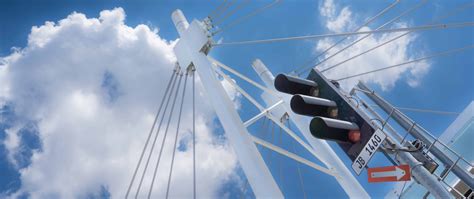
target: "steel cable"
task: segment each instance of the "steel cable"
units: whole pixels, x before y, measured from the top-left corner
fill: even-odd
[[[314,68],[329,60],[342,52],[358,43],[372,35],[373,34],[369,34],[365,35],[353,42],[343,48],[339,50],[335,53],[324,59],[318,63],[312,66],[311,68]],[[424,0],[408,10],[407,10],[389,21],[378,27],[374,30],[379,30],[391,24],[407,14],[408,14],[414,11],[423,5],[428,1]],[[299,75],[308,70],[309,66],[308,68],[306,68],[297,75]]]
[[[212,10],[208,16],[210,19],[212,16],[212,15],[216,14],[226,5],[227,1],[228,0],[224,0],[222,3],[213,10]]]
[[[409,34],[410,33],[415,32],[413,31],[409,31],[407,32],[402,34],[391,39],[387,41],[377,45],[363,52],[353,56],[347,59],[327,68],[320,72],[324,72],[332,69],[345,63],[354,59],[370,52],[396,40]],[[474,3],[470,2],[472,3],[464,4],[463,5],[458,7],[452,11],[447,14],[443,15],[432,20],[432,22],[427,25],[436,23],[443,19],[444,19],[460,12],[474,5]]]
[[[321,56],[325,54],[330,50],[350,37],[348,36],[341,39],[331,46],[326,49],[322,52],[317,55],[312,59],[309,60],[303,64],[299,67],[293,70],[296,73],[300,70],[311,66],[309,65],[308,65],[317,59]],[[357,32],[358,31],[372,22],[379,17],[383,15],[391,9],[395,7],[400,1],[401,0],[396,0],[396,1],[385,8],[373,17],[369,19],[363,24],[354,30],[353,32]]]
[[[179,111],[178,116],[178,120],[177,122],[176,133],[173,148],[170,170],[168,180],[166,193],[166,197],[165,198],[167,199],[169,195],[169,190],[171,182],[171,178],[172,176],[174,163],[175,157],[176,147],[179,133],[179,129],[181,120],[182,111],[184,102],[185,92],[186,91],[188,74],[187,73],[185,78],[184,85],[182,93],[181,102]]]
[[[280,2],[280,0],[276,0],[271,3],[250,13],[237,19],[225,26],[223,28],[216,31],[211,34],[214,35],[215,35],[228,29],[233,27],[234,26],[251,17],[261,12],[262,12],[267,9]]]
[[[164,149],[164,144],[167,136],[170,123],[170,122],[172,118],[174,108],[180,86],[183,75],[181,72],[180,77],[178,83],[178,85],[174,96],[173,101],[170,112],[169,117],[166,128],[164,133],[165,133],[162,141],[160,150],[157,162],[155,166],[155,170],[154,171],[153,176],[149,190],[149,192],[147,198],[150,199],[156,177],[157,172],[161,157],[163,149]]]
[[[212,21],[212,19],[217,19],[219,16],[220,15],[226,11],[230,6],[232,6],[235,1],[236,0],[227,2],[227,0],[225,0],[221,6],[223,6],[222,8],[215,12],[215,16],[212,16],[212,14],[209,15],[209,17]],[[218,9],[220,7],[219,5]]]
[[[125,198],[126,199],[127,199],[130,192],[131,188],[132,187],[137,173],[144,155],[149,143],[150,139],[152,135],[159,116],[163,105],[166,98],[168,96],[168,92],[171,84],[172,84],[173,80],[176,76],[176,72],[177,71],[173,70],[171,77],[168,83],[164,94],[162,99],[155,117],[150,131],[147,138],[143,149],[140,156],[139,160],[135,169],[131,180],[126,193]]]
[[[266,123],[267,125],[266,121],[267,121],[265,116],[264,118],[263,116],[262,121],[263,119],[262,124],[260,128],[259,134],[262,134],[262,132],[266,132]],[[247,191],[248,185],[249,187],[249,183],[248,179],[247,179],[242,191],[242,192],[239,198],[242,199],[244,198],[245,194]],[[263,149],[262,146],[258,145],[257,144],[257,148],[260,148],[261,151]]]
[[[414,31],[418,31],[436,29],[458,28],[465,27],[474,26],[474,22],[461,22],[457,23],[438,24],[419,26],[400,28],[389,29],[373,30],[369,31],[349,32],[344,33],[324,34],[316,35],[298,36],[277,38],[267,39],[253,40],[241,41],[222,43],[217,43],[211,45],[213,46],[218,46],[241,45],[258,44],[267,43],[280,42],[296,40],[321,39],[320,38],[336,37],[352,35],[370,34],[379,33],[397,32]]]
[[[282,157],[280,157],[279,159],[278,157],[279,171],[280,182],[283,184],[284,180],[284,177],[282,171]],[[282,129],[280,126],[279,131],[279,139],[278,137],[279,141],[278,142],[281,148],[283,148],[282,145]],[[281,123],[283,124],[282,121]]]
[[[169,96],[165,105],[165,108],[156,132],[154,140],[151,147],[150,152],[147,158],[147,159],[142,175],[139,183],[137,189],[135,196],[135,199],[137,199],[143,182],[144,177],[146,173],[149,163],[152,153],[153,153],[156,142],[162,123],[164,117],[168,108],[169,102],[172,96],[172,91],[173,93],[174,88],[177,78],[174,78],[169,95]],[[178,75],[176,74],[175,76],[177,77]],[[180,72],[175,72],[178,73]]]
[[[236,8],[228,12],[227,15],[224,16],[218,20],[214,21],[213,26],[217,26],[221,24],[223,22],[229,17],[231,16],[237,11],[241,9],[251,1],[249,0],[247,0],[237,6]]]
[[[299,164],[299,162],[295,162],[297,167],[298,174],[301,187],[303,191],[304,197],[304,199],[307,199],[306,191],[305,190],[302,176],[301,171]],[[293,151],[296,155],[296,151],[295,144],[293,141],[292,144]],[[288,118],[288,128],[291,130],[290,120]]]
[[[474,48],[474,45],[470,45],[464,47],[450,50],[437,53],[431,55],[406,62],[390,66],[377,69],[370,71],[365,72],[354,75],[349,76],[337,79],[335,80],[337,81],[344,80],[360,76],[385,70],[401,66],[412,63],[436,57],[443,56],[457,52],[458,52],[472,48]]]
[[[196,199],[196,152],[195,154],[196,150],[195,148],[196,144],[195,134],[196,136],[195,129],[195,72],[194,70],[192,74],[193,76],[192,82],[193,80],[192,87],[193,91],[192,92],[193,97],[192,98],[193,120],[193,198]]]

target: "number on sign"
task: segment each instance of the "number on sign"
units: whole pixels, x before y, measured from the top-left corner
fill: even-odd
[[[375,133],[374,138],[377,142],[381,142],[381,138],[377,135]]]
[[[378,146],[378,142],[374,139],[375,140],[371,140],[372,144],[376,147]],[[373,150],[376,148],[372,149]]]
[[[372,155],[373,152],[371,151],[367,148],[364,149],[369,153],[369,156]]]

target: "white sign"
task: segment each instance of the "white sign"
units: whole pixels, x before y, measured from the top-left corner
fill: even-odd
[[[353,170],[359,175],[364,167],[365,167],[382,143],[386,138],[386,135],[379,129],[377,129],[377,130],[372,136],[354,161],[352,165]]]

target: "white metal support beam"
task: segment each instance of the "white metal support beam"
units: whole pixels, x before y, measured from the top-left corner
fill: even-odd
[[[213,58],[209,57],[210,60],[218,66],[235,75],[239,77],[253,85],[273,95],[278,96],[278,94],[277,92],[259,84],[245,76],[231,68],[232,67],[227,66],[224,64],[218,61]]]
[[[256,143],[269,149],[287,157],[313,168],[317,170],[333,176],[335,177],[339,177],[338,175],[334,173],[334,171],[328,169],[318,165],[313,162],[310,161],[297,155],[277,146],[270,143],[266,141],[251,135],[251,137],[255,143]]]
[[[267,105],[268,104],[272,104],[276,101],[283,100],[285,101],[284,105],[271,110],[272,113],[288,113],[290,118],[309,143],[314,151],[318,154],[319,159],[326,164],[326,166],[338,173],[341,177],[336,179],[351,199],[352,198],[371,198],[365,190],[355,178],[350,171],[339,158],[326,141],[317,139],[314,139],[310,132],[308,127],[309,121],[299,115],[293,113],[291,110],[289,101],[290,99],[288,95],[277,92],[274,86],[274,76],[262,62],[257,59],[252,65],[254,69],[266,85],[266,88],[271,90],[278,95],[266,95],[263,97]]]
[[[229,82],[232,86],[236,89],[253,104],[261,111],[264,110],[264,107],[259,103],[251,96],[239,86],[227,75],[222,72],[223,71],[217,70],[216,71],[216,72]]]
[[[251,124],[255,122],[262,117],[266,115],[266,113],[277,107],[279,105],[283,103],[283,101],[281,100],[279,101],[273,105],[266,109],[261,111],[260,113],[250,119],[245,122],[244,121],[244,126],[247,127],[251,125]]]
[[[217,78],[211,63],[206,54],[209,49],[210,44],[209,33],[200,21],[195,20],[189,25],[186,19],[180,10],[175,10],[172,15],[173,21],[180,35],[180,39],[173,49],[180,65],[187,68],[190,65],[194,65],[197,73],[200,77],[201,82],[208,97],[207,98],[215,110],[218,117],[224,129],[229,142],[234,149],[239,161],[256,197],[259,198],[283,198],[283,194],[274,180],[270,172],[252,140],[249,136],[248,132],[235,109],[232,101],[228,96],[220,82]]]

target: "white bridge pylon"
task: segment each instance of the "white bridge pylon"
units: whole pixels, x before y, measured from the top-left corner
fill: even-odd
[[[284,198],[283,194],[279,188],[255,144],[260,145],[317,170],[335,177],[350,198],[370,198],[367,193],[326,142],[312,137],[303,118],[291,112],[289,108],[288,97],[275,91],[273,87],[273,74],[259,61],[254,62],[253,67],[262,79],[266,86],[261,85],[214,59],[207,56],[212,43],[211,35],[205,24],[195,19],[190,25],[180,10],[175,10],[171,16],[180,36],[180,39],[174,48],[178,63],[182,67],[194,66],[210,102],[214,109],[224,129],[226,136],[233,148],[252,189],[257,198]],[[262,117],[266,117],[275,123],[309,152],[326,165],[324,166],[318,165],[297,155],[249,134],[247,127]],[[244,123],[234,106],[232,101],[226,93],[217,76],[218,74],[226,79],[230,78],[217,67],[223,69],[239,77],[264,91],[263,98],[268,108],[260,104],[244,90],[232,81],[228,81],[244,96],[259,109],[260,113]],[[280,122],[281,115],[289,113],[289,118],[297,127],[309,144]]]

